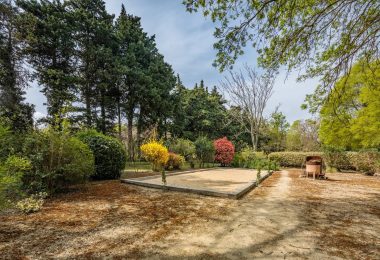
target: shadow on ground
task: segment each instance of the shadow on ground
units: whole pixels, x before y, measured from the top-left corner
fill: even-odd
[[[12,215],[0,216],[0,245],[1,257],[10,259],[21,258],[44,259],[53,257],[60,258],[130,258],[185,259],[245,259],[292,258],[296,259],[315,258],[375,259],[380,253],[380,178],[351,174],[330,174],[330,179],[336,181],[316,181],[300,178],[298,170],[288,170],[273,175],[263,182],[261,186],[239,201],[129,186],[115,181],[91,183],[85,190],[60,196],[49,201],[42,212],[30,215]]]

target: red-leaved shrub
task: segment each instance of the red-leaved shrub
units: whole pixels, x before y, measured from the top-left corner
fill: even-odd
[[[215,160],[220,163],[224,166],[229,165],[233,160],[235,151],[234,146],[225,136],[224,138],[218,139],[214,141],[215,153]]]

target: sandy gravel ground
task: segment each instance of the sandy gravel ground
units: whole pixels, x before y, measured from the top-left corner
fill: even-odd
[[[158,190],[126,185],[116,181],[90,183],[86,189],[62,195],[48,201],[41,212],[27,216],[18,214],[4,215],[0,216],[0,259],[45,259],[50,258],[69,259],[94,259],[98,258],[133,259],[145,258],[150,259],[379,259],[380,251],[380,178],[353,174],[329,174],[330,179],[326,181],[314,181],[310,179],[298,178],[299,171],[289,170],[276,173],[263,182],[260,188],[256,189],[240,200],[232,200]]]
[[[184,187],[198,189],[204,189],[213,191],[224,192],[237,192],[246,187],[253,182],[256,181],[257,175],[257,171],[248,169],[224,168],[217,168],[204,171],[197,171],[191,172],[184,174],[172,175],[168,175],[166,179],[167,181],[167,185],[170,185]],[[149,179],[143,180],[143,182],[162,185],[162,180],[161,176],[157,176],[157,177]],[[267,175],[267,171],[262,171],[261,176]]]

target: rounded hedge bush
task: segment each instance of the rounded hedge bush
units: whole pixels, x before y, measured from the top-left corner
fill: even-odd
[[[223,166],[230,165],[233,160],[235,152],[235,149],[233,144],[225,137],[221,138],[214,141],[215,155],[215,161],[219,162]]]
[[[81,132],[77,134],[77,135],[80,140],[87,144],[92,151],[94,155],[95,161],[95,173],[91,177],[98,180],[107,179],[115,179],[119,178],[121,174],[121,170],[125,169],[126,159],[126,153],[124,148],[121,142],[115,138],[104,135],[93,130]]]

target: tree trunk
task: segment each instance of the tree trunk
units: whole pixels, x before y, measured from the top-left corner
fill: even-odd
[[[140,111],[137,124],[137,139],[138,155],[139,159],[141,156],[141,152],[139,148],[141,144],[141,134],[143,125],[142,112],[141,108],[140,107]]]
[[[91,128],[92,124],[91,107],[90,91],[90,87],[88,83],[86,85],[85,94],[84,92],[85,96],[86,112],[86,126],[89,128]]]
[[[257,138],[256,133],[253,126],[252,125],[251,123],[250,131],[252,146],[253,150],[256,151],[257,151],[257,144],[256,140]]]
[[[132,161],[133,161],[134,157],[133,141],[133,109],[130,109],[127,116],[128,124],[128,152],[129,160]]]
[[[105,100],[104,93],[101,93],[101,130],[103,134],[106,134],[106,117],[105,104]]]
[[[117,109],[118,125],[118,133],[120,141],[122,139],[121,128],[121,113],[120,104],[120,100],[118,100],[117,105]]]

